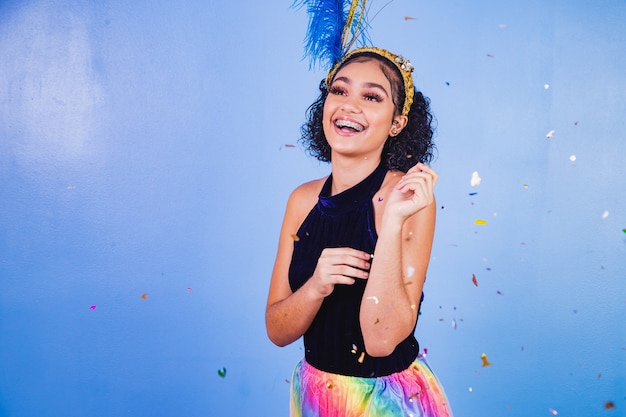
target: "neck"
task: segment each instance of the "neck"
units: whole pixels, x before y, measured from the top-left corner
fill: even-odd
[[[362,158],[358,160],[341,158],[333,158],[331,163],[332,175],[333,178],[331,191],[332,195],[340,193],[354,186],[360,182],[373,172],[377,168],[381,161],[380,155],[378,158]]]

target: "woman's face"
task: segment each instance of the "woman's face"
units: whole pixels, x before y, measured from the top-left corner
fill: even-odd
[[[324,105],[323,116],[323,127],[325,135],[334,155],[338,154],[351,157],[368,158],[380,158],[383,147],[392,130],[394,119],[394,105],[392,97],[391,84],[381,69],[380,64],[374,60],[348,63],[338,71],[331,85]],[[406,122],[402,115],[396,118],[396,127],[399,131]]]

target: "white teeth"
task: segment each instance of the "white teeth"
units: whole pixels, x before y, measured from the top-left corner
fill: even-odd
[[[335,125],[340,128],[350,128],[358,132],[359,132],[363,131],[364,127],[361,125],[357,123],[347,120],[339,119],[341,120],[336,120]]]

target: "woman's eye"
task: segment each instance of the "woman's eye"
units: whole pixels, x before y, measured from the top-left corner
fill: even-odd
[[[381,101],[381,97],[379,95],[375,94],[366,94],[365,96],[365,100],[370,101],[378,102]]]
[[[331,87],[330,92],[331,94],[340,95],[345,95],[345,91],[342,89],[338,87],[333,87],[335,86]]]

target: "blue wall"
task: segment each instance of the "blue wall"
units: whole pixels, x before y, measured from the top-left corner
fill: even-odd
[[[303,353],[300,342],[280,350],[265,338],[264,305],[281,219],[288,193],[301,182],[327,174],[329,168],[307,157],[296,143],[305,109],[315,97],[322,72],[310,72],[301,57],[307,14],[289,9],[290,2],[245,2],[51,1],[0,1],[0,416],[286,416],[290,372]],[[449,395],[457,417],[496,416],[582,416],[626,416],[626,110],[626,4],[623,0],[581,1],[424,1],[396,0],[371,22],[374,42],[409,57],[416,66],[416,83],[430,97],[438,122],[438,227],[417,336]],[[469,184],[474,170],[482,180],[478,186]],[[482,367],[483,352],[493,365]]]

